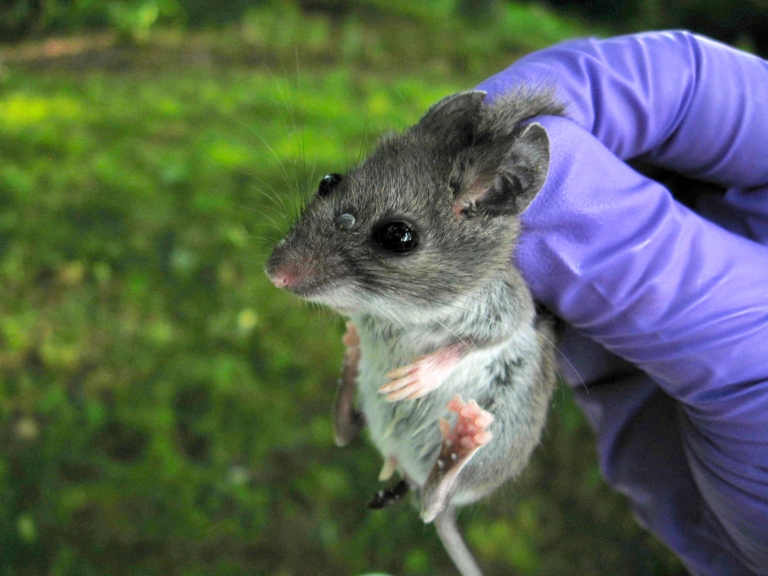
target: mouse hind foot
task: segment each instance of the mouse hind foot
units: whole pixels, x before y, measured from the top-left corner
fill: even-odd
[[[398,502],[408,493],[410,486],[407,481],[408,480],[403,479],[390,488],[378,491],[368,504],[368,508],[371,509],[376,510],[388,507]]]
[[[458,418],[453,430],[447,420],[440,418],[439,424],[443,439],[438,457],[421,491],[421,516],[425,523],[431,522],[443,511],[448,509],[451,497],[456,488],[459,475],[476,452],[491,440],[492,434],[488,429],[494,418],[491,413],[483,409],[472,399],[466,404],[458,394],[447,405],[448,409],[456,413]]]
[[[337,446],[341,447],[346,445],[356,437],[365,425],[364,415],[355,408],[354,403],[358,373],[358,367],[361,355],[359,337],[354,323],[348,322],[346,326],[347,330],[343,338],[345,346],[345,351],[343,367],[333,409],[334,439]]]

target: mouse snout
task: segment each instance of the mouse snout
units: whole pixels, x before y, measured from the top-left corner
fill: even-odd
[[[278,288],[283,288],[289,285],[291,281],[291,275],[285,272],[280,271],[269,276],[269,277],[273,284]]]
[[[301,283],[299,275],[288,270],[279,270],[268,276],[273,284],[278,288],[284,288],[296,285]]]
[[[302,266],[287,264],[283,265],[267,271],[268,277],[277,288],[283,288],[288,289],[295,288],[299,288],[310,280],[314,275],[314,271],[307,265]]]

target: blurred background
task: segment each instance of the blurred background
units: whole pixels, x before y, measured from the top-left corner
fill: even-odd
[[[365,505],[378,487],[379,456],[363,439],[342,450],[333,446],[330,410],[341,359],[342,320],[275,290],[261,272],[266,255],[324,173],[347,170],[386,130],[404,128],[443,95],[472,87],[525,53],[570,37],[614,34],[650,28],[686,27],[765,55],[768,51],[767,0],[666,0],[511,2],[500,0],[305,0],[292,2],[235,0],[1,0],[0,15],[0,576],[202,575],[355,575],[378,572],[402,575],[454,574],[434,533],[407,503],[373,513]],[[634,522],[624,499],[606,488],[596,464],[591,433],[565,386],[556,392],[544,440],[528,470],[493,498],[460,514],[462,528],[488,575],[684,575],[677,560]]]

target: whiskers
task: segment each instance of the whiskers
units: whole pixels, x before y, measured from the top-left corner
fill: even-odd
[[[558,352],[558,357],[564,360],[570,367],[572,371],[578,378],[581,386],[588,395],[589,393],[589,389],[585,381],[580,374],[573,363],[569,359],[565,353],[558,347],[555,341],[547,337],[544,333],[540,332],[539,335],[549,343],[550,343],[554,350]]]

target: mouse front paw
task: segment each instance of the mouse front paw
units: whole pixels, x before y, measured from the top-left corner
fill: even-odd
[[[441,348],[428,355],[420,357],[410,364],[393,370],[386,375],[391,381],[378,389],[378,393],[386,395],[386,399],[391,402],[407,399],[417,399],[438,388],[447,378],[466,353],[466,345],[460,344]]]

